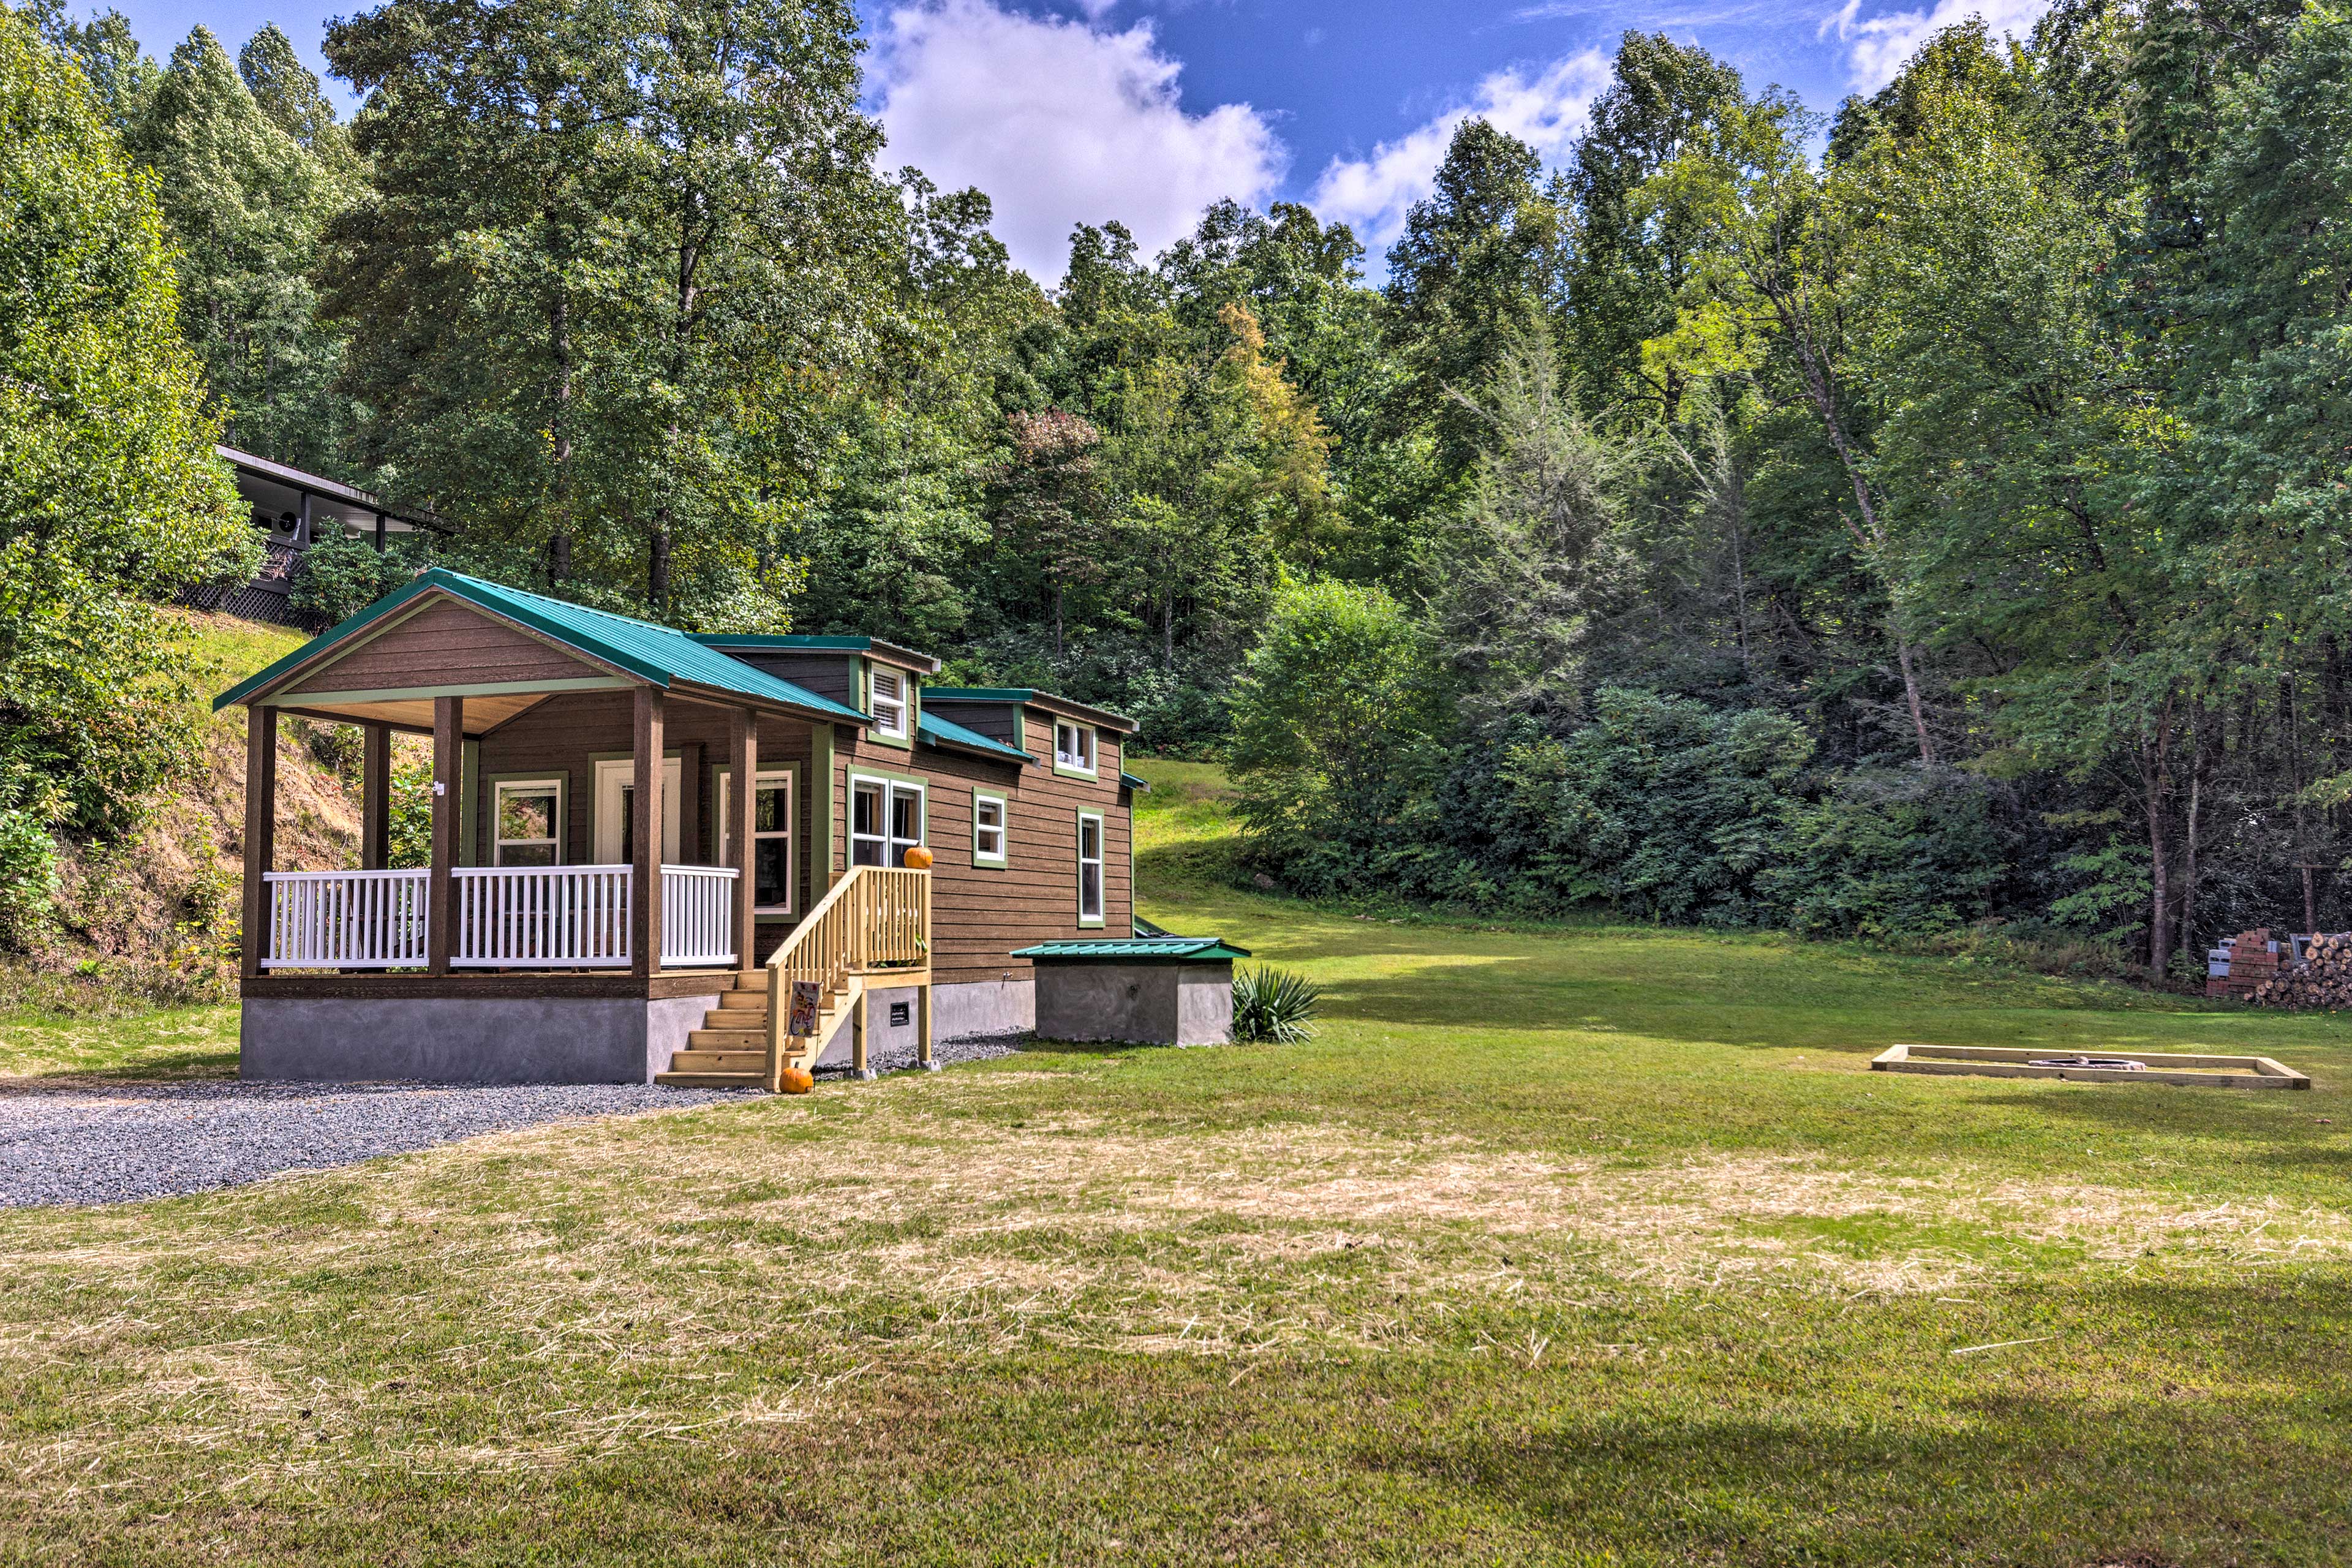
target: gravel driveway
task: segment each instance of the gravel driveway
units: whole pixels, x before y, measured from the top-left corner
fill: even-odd
[[[561,1120],[671,1110],[735,1099],[749,1091],[674,1089],[647,1085],[539,1085],[303,1084],[198,1080],[0,1087],[0,1206],[109,1203],[213,1190],[293,1171],[322,1169]],[[1011,1039],[940,1041],[936,1056],[942,1064],[1010,1054]],[[884,1071],[912,1065],[910,1051],[873,1061]]]

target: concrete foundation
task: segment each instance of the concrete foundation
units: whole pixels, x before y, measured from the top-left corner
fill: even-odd
[[[479,1083],[647,1083],[701,1024],[714,999],[698,995],[667,999],[247,998],[242,1009],[239,1075],[244,1079],[312,1081],[407,1080]]]
[[[1220,1044],[1232,1037],[1232,962],[1162,963],[1038,962],[1035,972],[1035,1032],[1043,1037],[1076,1041],[1107,1040],[1177,1045]]]
[[[1030,1032],[1035,1020],[1035,989],[1030,982],[970,983],[934,986],[933,1042],[975,1036],[998,1036]],[[869,1055],[889,1050],[914,1051],[918,1042],[915,987],[898,987],[869,992]],[[852,1059],[853,1034],[845,1018],[816,1059],[819,1066],[846,1065]],[[890,1022],[893,1003],[905,1006],[907,1023],[894,1026]]]

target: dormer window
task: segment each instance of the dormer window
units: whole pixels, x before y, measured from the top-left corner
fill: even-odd
[[[871,673],[869,708],[877,734],[903,739],[907,733],[907,709],[906,679],[901,673],[877,668]]]
[[[1096,772],[1096,735],[1092,727],[1066,721],[1057,721],[1055,727],[1055,766],[1061,770],[1088,774]]]

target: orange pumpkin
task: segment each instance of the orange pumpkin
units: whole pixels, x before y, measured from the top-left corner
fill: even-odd
[[[903,863],[907,868],[925,871],[934,864],[934,854],[927,847],[919,845],[910,847],[904,852]]]
[[[806,1068],[795,1066],[783,1068],[781,1076],[781,1086],[783,1092],[790,1094],[803,1094],[810,1092],[813,1089],[814,1081],[813,1074]]]

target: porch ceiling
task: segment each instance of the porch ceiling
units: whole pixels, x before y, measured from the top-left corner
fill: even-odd
[[[425,733],[431,732],[434,723],[434,697],[426,695],[354,701],[322,701],[302,697],[279,705],[288,712],[352,722],[373,721]],[[466,697],[463,732],[469,738],[479,736],[526,711],[557,693],[541,691]]]

